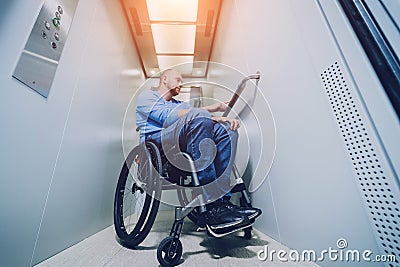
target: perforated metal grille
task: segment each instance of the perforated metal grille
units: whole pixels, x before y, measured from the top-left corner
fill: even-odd
[[[363,197],[366,202],[378,239],[378,243],[387,255],[396,255],[396,262],[391,263],[387,262],[387,266],[399,266],[400,254],[400,226],[399,197],[393,187],[397,184],[393,181],[389,181],[394,177],[389,177],[385,172],[373,141],[365,125],[364,119],[355,99],[344,78],[341,70],[339,64],[335,62],[321,74],[321,77],[343,138],[346,147],[352,162]]]

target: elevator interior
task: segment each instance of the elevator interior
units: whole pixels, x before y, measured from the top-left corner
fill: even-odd
[[[400,158],[400,131],[395,92],[388,91],[346,12],[346,2],[364,6],[379,28],[398,64],[400,50],[399,21],[400,2],[396,1],[266,0],[224,0],[213,17],[219,21],[212,29],[214,36],[205,71],[196,68],[185,80],[191,83],[202,82],[203,101],[223,100],[231,96],[230,90],[214,90],[211,83],[234,89],[243,77],[259,71],[262,77],[258,85],[245,93],[235,112],[239,113],[243,124],[238,151],[245,151],[236,160],[245,177],[252,178],[252,199],[254,205],[263,209],[263,214],[254,227],[290,248],[299,250],[312,249],[319,251],[335,246],[338,239],[346,239],[349,249],[370,250],[375,254],[395,255],[400,260],[400,199],[399,188]],[[44,1],[34,0],[27,1],[18,0],[0,3],[0,79],[2,91],[0,119],[1,129],[0,175],[1,221],[0,264],[6,266],[23,266],[36,264],[48,258],[111,225],[115,185],[124,159],[124,151],[137,144],[134,113],[134,96],[144,86],[156,86],[157,79],[149,79],[152,69],[147,73],[122,1],[91,0],[78,2],[66,40],[47,97],[40,95],[13,77],[19,61]],[[342,262],[326,261],[322,266],[342,266]],[[399,262],[375,263],[375,266],[398,266]],[[363,266],[361,262],[350,262],[346,265]],[[194,53],[185,51],[184,56],[194,57]],[[152,57],[169,55],[153,52]]]

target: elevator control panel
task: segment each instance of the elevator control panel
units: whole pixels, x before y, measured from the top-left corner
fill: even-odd
[[[59,0],[46,0],[42,6],[38,16],[22,53],[13,74],[13,77],[37,92],[44,97],[48,97],[59,62],[61,55],[67,39],[68,34],[76,8],[79,0],[71,0],[67,1]]]

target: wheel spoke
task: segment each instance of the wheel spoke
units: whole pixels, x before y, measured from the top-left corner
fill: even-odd
[[[114,219],[115,227],[120,243],[125,246],[131,248],[141,243],[148,234],[155,220],[160,201],[154,199],[157,194],[161,194],[159,181],[155,181],[152,176],[153,172],[153,160],[154,166],[159,172],[161,159],[158,151],[153,144],[146,144],[146,146],[141,145],[134,148],[129,155],[129,166],[127,162],[121,171],[116,192],[115,199]]]
[[[136,224],[138,220],[143,208],[146,195],[142,193],[139,192],[141,191],[136,191],[132,194],[128,194],[129,198],[127,201],[125,198],[125,204],[123,209],[123,213],[125,228],[127,233],[129,234],[132,227],[133,229]],[[129,201],[129,206],[128,204]]]

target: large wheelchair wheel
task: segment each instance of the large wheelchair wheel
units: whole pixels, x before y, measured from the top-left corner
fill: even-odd
[[[121,245],[129,248],[133,248],[141,243],[146,237],[150,231],[154,223],[159,207],[161,192],[161,181],[160,179],[162,166],[160,154],[158,148],[152,142],[144,142],[146,143],[135,147],[129,154],[122,168],[117,185],[114,201],[114,225],[118,240]]]

